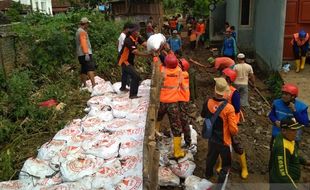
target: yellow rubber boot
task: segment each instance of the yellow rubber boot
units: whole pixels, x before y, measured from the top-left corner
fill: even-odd
[[[216,172],[219,173],[220,173],[220,172],[222,168],[222,161],[221,156],[219,156],[215,167],[216,168]]]
[[[306,57],[301,57],[301,62],[300,69],[303,70],[305,65],[306,59]]]
[[[297,74],[300,70],[300,59],[296,59],[295,62],[296,72]]]
[[[240,155],[240,163],[242,171],[241,172],[241,178],[243,179],[247,179],[248,175],[247,163],[246,158],[245,152],[244,151],[242,155]]]
[[[174,158],[176,158],[176,159],[184,157],[186,154],[184,151],[184,150],[181,149],[181,137],[175,137],[173,138],[174,150]]]

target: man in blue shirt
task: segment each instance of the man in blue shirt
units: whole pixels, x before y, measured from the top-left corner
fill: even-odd
[[[236,54],[237,56],[237,51],[236,42],[234,38],[233,36],[232,38],[232,32],[230,28],[230,26],[226,31],[225,33],[226,37],[225,36],[224,43],[222,49],[222,55],[226,57],[228,57],[234,60],[235,60]]]
[[[169,45],[172,51],[175,52],[179,50],[180,51],[182,51],[182,42],[180,38],[177,34],[178,34],[177,30],[174,30],[173,33],[172,37],[170,37],[167,41],[167,42]]]

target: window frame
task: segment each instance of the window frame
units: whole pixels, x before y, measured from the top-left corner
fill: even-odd
[[[243,0],[240,0],[239,7],[240,11],[239,12],[239,27],[242,28],[251,28],[253,27],[253,23],[254,7],[254,1],[256,0],[248,0],[250,1],[249,18],[249,24],[247,25],[243,25],[241,24],[242,14],[242,6]]]

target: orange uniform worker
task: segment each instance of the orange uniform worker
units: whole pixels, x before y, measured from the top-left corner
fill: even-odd
[[[212,133],[211,137],[208,141],[208,150],[206,164],[206,170],[205,175],[206,179],[210,179],[213,175],[213,168],[219,155],[221,156],[222,160],[222,168],[219,174],[217,181],[218,185],[216,189],[225,189],[225,184],[224,182],[228,180],[228,174],[230,170],[231,166],[231,152],[232,136],[237,134],[238,132],[237,122],[235,118],[235,111],[233,106],[229,103],[227,103],[214,121]],[[227,101],[224,97],[225,94],[229,93],[229,86],[224,78],[215,78],[216,83],[214,93],[214,97],[209,99],[204,103],[203,108],[201,113],[201,117],[206,118],[211,118],[223,102]]]
[[[190,119],[188,115],[189,111],[190,92],[189,79],[189,74],[188,72],[190,65],[186,59],[182,58],[178,60],[180,61],[179,62],[180,67],[182,70],[182,78],[179,91],[179,101],[180,117],[182,128],[184,134],[184,138],[186,145],[187,146],[191,145],[191,136],[190,132],[189,123]]]
[[[173,135],[174,153],[174,157],[177,159],[185,156],[186,153],[181,149],[181,138],[182,130],[180,118],[179,107],[178,103],[179,99],[179,91],[181,79],[182,71],[180,67],[178,67],[178,61],[176,57],[172,52],[165,57],[165,65],[160,68],[163,79],[161,86],[160,97],[160,106],[158,111],[158,115],[157,119],[156,128],[157,132],[160,128],[160,123],[167,112],[171,129]]]
[[[224,96],[228,101],[228,103],[232,104],[235,110],[235,118],[237,122],[238,124],[240,120],[241,111],[240,108],[240,95],[238,91],[235,87],[232,86],[232,83],[236,80],[237,76],[237,72],[229,68],[225,68],[222,72],[223,77],[225,78],[228,84],[230,89],[230,93],[225,94]],[[247,165],[245,152],[241,145],[240,140],[237,135],[232,137],[232,146],[234,150],[239,156],[241,168],[242,169],[241,174],[241,178],[246,179],[247,179],[248,175]],[[219,163],[219,167],[215,170],[220,171],[221,165]]]
[[[234,60],[230,59],[232,58],[226,57],[219,57],[215,58],[211,57],[208,60],[208,62],[213,66],[214,64],[214,69],[220,71],[221,71],[226,68],[233,68],[233,67],[235,64]]]
[[[206,29],[205,25],[203,21],[203,19],[199,19],[198,23],[196,25],[197,38],[196,43],[196,47],[198,47],[198,45],[199,41],[200,41],[204,42],[204,38],[205,30]]]

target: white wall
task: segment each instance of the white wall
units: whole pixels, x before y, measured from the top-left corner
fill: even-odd
[[[50,14],[51,16],[52,12],[52,4],[51,0],[12,0],[16,2],[21,2],[21,4],[30,5],[32,4],[32,10],[35,11],[39,10],[39,11],[43,13]],[[41,5],[42,1],[44,6],[42,10],[42,3]],[[38,4],[38,8],[37,6]]]

